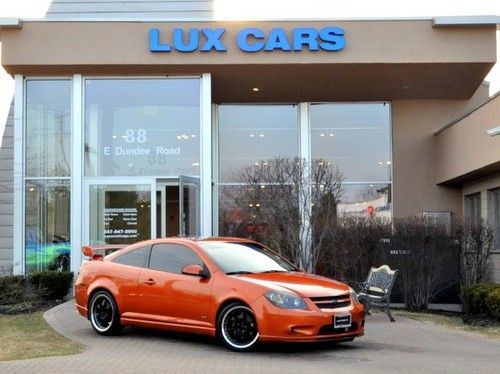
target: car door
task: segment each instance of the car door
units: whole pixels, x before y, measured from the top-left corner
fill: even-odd
[[[110,277],[114,283],[117,289],[116,297],[121,316],[124,318],[134,318],[139,316],[139,297],[137,285],[140,271],[147,266],[149,251],[149,246],[144,246],[127,251],[111,260],[110,274],[100,274],[103,276]]]
[[[152,246],[150,255],[149,268],[141,271],[139,275],[139,301],[143,320],[158,323],[202,329],[212,327],[208,320],[212,306],[212,279],[182,274],[182,270],[185,266],[195,264],[204,266],[203,262],[193,249],[187,246],[175,243],[159,243]]]

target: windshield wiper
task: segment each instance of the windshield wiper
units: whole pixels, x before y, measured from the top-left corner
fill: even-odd
[[[253,272],[247,271],[234,271],[230,272],[227,272],[226,275],[230,275],[247,274],[254,274]]]
[[[289,272],[285,270],[269,270],[265,271],[259,272],[260,274],[265,273],[272,273],[285,272]]]

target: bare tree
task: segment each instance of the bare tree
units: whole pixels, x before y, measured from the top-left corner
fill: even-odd
[[[459,236],[461,241],[460,246],[460,267],[461,285],[464,286],[479,283],[485,281],[487,273],[489,256],[494,246],[494,236],[493,231],[485,221],[482,221],[478,224],[472,224],[464,222],[459,225],[460,234]]]
[[[240,174],[234,177],[244,186],[232,191],[230,198],[239,211],[238,215],[247,218],[246,226],[255,225],[248,231],[255,238],[264,242],[280,252],[297,265],[308,271],[312,271],[323,255],[323,243],[328,231],[327,229],[337,217],[337,206],[343,191],[342,182],[344,178],[342,173],[335,165],[324,160],[307,161],[299,158],[278,157],[273,159],[263,160],[250,167],[245,168]]]

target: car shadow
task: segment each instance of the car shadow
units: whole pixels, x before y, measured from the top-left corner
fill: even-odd
[[[154,338],[162,340],[166,343],[187,344],[206,350],[208,347],[213,350],[231,352],[221,344],[216,338],[203,335],[184,333],[180,333],[164,330],[160,330],[135,327],[126,327],[121,334],[122,337],[139,338],[143,338],[147,339]],[[266,343],[260,344],[252,351],[248,354],[254,354],[279,355],[304,353],[304,354],[340,352],[354,351],[364,348],[358,344],[353,344],[353,342],[333,342],[296,343]]]

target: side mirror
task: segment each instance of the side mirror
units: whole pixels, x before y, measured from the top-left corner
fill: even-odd
[[[93,250],[91,246],[82,246],[81,250],[84,256],[88,257],[92,257],[94,254]]]
[[[204,270],[201,265],[193,264],[192,265],[188,265],[183,268],[182,270],[182,274],[196,276],[198,276],[202,278],[209,278],[210,275],[209,275],[208,271]]]

